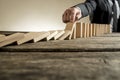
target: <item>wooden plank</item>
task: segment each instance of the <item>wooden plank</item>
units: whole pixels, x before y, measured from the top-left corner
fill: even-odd
[[[36,42],[46,37],[51,33],[48,32],[29,32],[31,33],[27,33],[24,35],[25,37],[17,41],[18,46],[19,45],[27,42],[33,40],[31,41]]]
[[[57,34],[52,38],[55,40],[56,40],[62,36],[65,32],[64,30],[58,30],[58,34]]]
[[[22,52],[0,52],[0,64],[1,64],[0,68],[0,72],[2,73],[0,76],[1,80],[13,80],[15,77],[15,80],[120,80],[120,63],[119,65],[120,61],[119,55],[120,57],[120,52],[45,52],[28,52],[30,53]]]
[[[73,31],[76,26],[76,23],[67,23],[65,29],[65,30],[69,30],[71,32],[69,38],[70,40],[72,37]]]
[[[45,39],[48,41],[58,34],[58,31],[50,31],[50,35]]]
[[[67,30],[65,30],[65,33],[57,40],[61,40],[70,39],[69,36],[71,35],[71,31]]]
[[[14,34],[7,36],[6,37],[1,43],[0,41],[0,47],[2,47],[13,43],[22,38],[24,38],[24,33],[14,33]]]

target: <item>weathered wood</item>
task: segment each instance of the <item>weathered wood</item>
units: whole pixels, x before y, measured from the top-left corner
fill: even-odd
[[[28,53],[24,52],[20,53],[16,52],[9,53],[11,52],[6,53],[0,52],[0,80],[14,80],[12,79],[19,80],[59,80],[119,80],[120,78],[119,73],[120,75],[120,52],[78,52],[80,53],[74,52],[67,52],[69,53],[61,52],[63,53],[59,52],[55,53],[56,52],[50,53],[51,52],[45,53],[38,53],[32,52]]]

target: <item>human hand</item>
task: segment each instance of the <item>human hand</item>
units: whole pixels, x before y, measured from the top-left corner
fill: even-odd
[[[65,23],[70,22],[74,22],[78,20],[82,17],[81,10],[80,9],[76,7],[71,7],[73,8],[68,8],[64,13],[62,17],[63,22]]]

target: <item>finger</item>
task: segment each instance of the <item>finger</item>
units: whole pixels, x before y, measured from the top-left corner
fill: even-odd
[[[75,21],[79,20],[81,18],[81,14],[77,13],[79,14],[76,14],[76,16]]]
[[[66,16],[66,21],[69,22],[70,20],[70,10],[68,10],[66,11],[66,15],[65,18]]]
[[[70,22],[75,22],[76,14],[76,12],[72,11],[70,17]]]

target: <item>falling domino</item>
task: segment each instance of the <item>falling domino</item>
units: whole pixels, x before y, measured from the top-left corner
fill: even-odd
[[[45,39],[48,41],[58,34],[58,31],[50,31],[50,35]]]
[[[37,32],[21,33],[15,33],[11,35],[6,36],[1,34],[0,35],[0,47],[1,47],[11,44],[15,42],[19,45],[27,42],[30,41],[35,42],[33,43],[40,41],[44,39],[48,40],[47,41],[52,39],[57,40],[64,40],[69,39],[67,40],[78,38],[83,38],[95,36],[102,36],[100,35],[111,33],[111,25],[107,24],[94,24],[86,23],[78,22],[76,23],[67,23],[67,24],[64,30],[53,31],[43,32]]]
[[[64,30],[58,30],[58,33],[52,38],[55,40],[56,40],[62,36],[65,32]]]
[[[29,32],[31,33],[27,33],[24,35],[25,37],[17,41],[18,46],[19,45],[32,40],[33,42],[37,42],[43,39],[49,35],[51,33],[47,32]]]
[[[5,41],[0,42],[0,47],[2,47],[13,43],[22,38],[24,38],[24,33],[14,33],[14,34],[7,36],[6,37],[4,40]]]
[[[76,26],[73,30],[72,37],[72,39],[76,39]]]
[[[69,32],[70,34],[69,39],[73,38],[72,37],[73,31],[76,26],[75,24],[77,23],[67,23],[66,27],[65,28],[65,32],[66,30],[71,32]]]
[[[62,40],[69,39],[70,34],[71,36],[71,31],[67,30],[65,32],[58,40]]]
[[[6,36],[1,34],[0,35],[0,42],[5,40]]]

